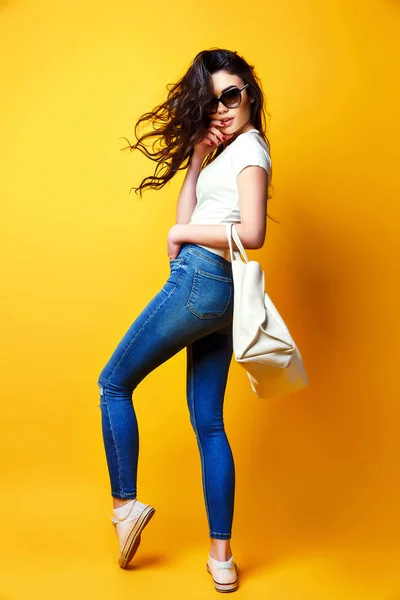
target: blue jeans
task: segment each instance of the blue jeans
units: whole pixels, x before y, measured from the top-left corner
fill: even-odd
[[[132,323],[98,377],[103,436],[112,497],[124,499],[136,498],[137,492],[137,474],[139,445],[138,426],[131,395],[140,382],[153,370],[185,347],[187,360],[186,379],[186,395],[191,424],[195,433],[201,461],[203,490],[210,537],[218,539],[231,539],[234,506],[235,476],[234,460],[224,427],[223,414],[224,395],[232,356],[233,281],[231,263],[219,255],[196,244],[183,243],[177,258],[171,260],[169,277],[163,286]]]

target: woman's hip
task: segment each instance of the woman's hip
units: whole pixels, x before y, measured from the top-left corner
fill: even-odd
[[[183,244],[178,257],[169,261],[169,275],[162,288],[143,309],[130,326],[116,348],[100,375],[99,382],[104,385],[111,380],[121,386],[133,389],[145,375],[192,342],[215,331],[222,330],[226,334],[232,322],[233,312],[233,285],[231,263],[222,257],[194,244]]]

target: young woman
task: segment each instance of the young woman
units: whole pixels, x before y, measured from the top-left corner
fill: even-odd
[[[115,527],[120,547],[119,564],[124,569],[133,557],[140,543],[143,530],[154,514],[155,508],[137,500],[138,426],[131,395],[145,376],[185,347],[187,356],[187,404],[201,459],[204,499],[209,528],[210,550],[206,566],[218,591],[234,591],[238,585],[238,570],[233,558],[230,542],[234,509],[235,477],[234,460],[224,427],[223,416],[224,396],[232,354],[233,280],[225,222],[233,222],[245,248],[262,248],[266,232],[266,208],[272,171],[268,142],[263,129],[263,95],[253,68],[235,52],[222,49],[211,49],[198,53],[185,75],[170,89],[165,103],[140,118],[136,125],[135,136],[140,122],[148,120],[158,125],[152,132],[144,134],[131,149],[138,148],[158,163],[155,174],[144,179],[137,189],[141,192],[147,186],[158,190],[181,168],[188,168],[177,203],[176,220],[168,235],[169,276],[164,285],[136,318],[123,337],[98,378],[103,435],[113,500],[113,516],[109,515]],[[143,140],[152,136],[160,142],[159,149],[152,153],[142,145]],[[165,173],[157,173],[162,164]]]

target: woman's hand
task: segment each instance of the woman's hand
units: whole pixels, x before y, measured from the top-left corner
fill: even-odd
[[[177,258],[181,248],[182,243],[177,241],[176,232],[177,234],[177,228],[179,228],[179,224],[174,224],[176,225],[172,226],[168,233],[167,246],[168,257],[171,259]]]
[[[210,124],[202,140],[194,146],[194,155],[202,160],[208,154],[217,148],[222,143],[230,138],[234,134],[223,134],[217,127],[222,127],[222,123],[219,119],[211,120]]]

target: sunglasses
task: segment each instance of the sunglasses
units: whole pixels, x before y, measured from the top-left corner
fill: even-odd
[[[220,100],[226,108],[236,108],[241,104],[242,96],[241,91],[250,85],[247,83],[240,88],[236,86],[225,91],[218,97],[220,98],[213,97],[212,101],[207,105],[207,112],[210,114],[216,114]]]

